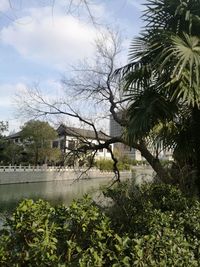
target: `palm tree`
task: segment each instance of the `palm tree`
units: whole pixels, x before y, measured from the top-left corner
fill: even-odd
[[[121,74],[125,84],[125,94],[129,94],[131,98],[128,111],[129,125],[127,131],[127,135],[130,143],[133,141],[151,136],[153,131],[155,139],[169,146],[174,146],[174,156],[179,163],[187,162],[193,168],[197,170],[198,177],[197,184],[200,192],[200,104],[200,0],[147,0],[146,9],[143,16],[146,25],[138,38],[133,41],[130,48],[130,63],[116,72]]]

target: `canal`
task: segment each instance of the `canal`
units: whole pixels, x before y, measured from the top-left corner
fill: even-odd
[[[69,205],[73,199],[77,199],[82,197],[85,193],[91,194],[98,202],[98,196],[101,201],[102,199],[101,188],[105,187],[104,188],[112,183],[112,178],[95,178],[91,179],[85,179],[73,181],[71,180],[54,181],[48,182],[23,183],[19,184],[5,184],[0,185],[0,222],[1,218],[12,213],[12,212],[20,201],[26,198],[30,198],[34,200],[40,199],[44,199],[48,201],[53,204],[60,204]],[[140,183],[143,177],[147,180],[152,179],[152,170],[148,168],[141,168],[136,171],[134,176],[136,180]]]
[[[36,200],[41,198],[46,200],[54,204],[58,204],[62,203],[66,205],[69,205],[73,199],[81,198],[84,194],[88,193],[97,196],[99,192],[100,195],[100,188],[105,186],[111,183],[111,179],[99,178],[97,179],[87,179],[71,182],[73,181],[54,181],[50,182],[30,183],[16,184],[0,185],[0,214],[6,214],[6,213],[10,214],[17,205],[22,199],[29,198]]]

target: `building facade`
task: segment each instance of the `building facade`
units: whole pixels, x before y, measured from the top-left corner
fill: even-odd
[[[99,143],[99,141],[103,143],[105,141],[109,139],[109,136],[108,136],[102,132],[101,131],[97,132],[97,136],[96,135],[94,131],[91,130],[72,127],[69,127],[63,124],[62,124],[57,128],[58,138],[52,142],[54,147],[59,147],[63,153],[67,153],[75,149],[81,142],[97,144]],[[111,156],[109,152],[106,148],[101,148],[103,149],[100,149],[96,152],[95,159],[111,159]],[[97,138],[98,135],[98,141]]]
[[[121,156],[126,156],[130,158],[131,159],[140,161],[144,159],[142,157],[140,151],[137,150],[131,147],[121,143],[115,143],[113,147],[113,151],[114,151]],[[113,137],[121,136],[122,135],[124,130],[122,126],[114,120],[113,116],[111,114],[110,116],[110,136]]]
[[[114,144],[113,150],[122,155],[128,156],[131,159],[139,161],[145,160],[145,158],[143,158],[140,152],[136,149],[130,147],[121,143],[118,143]],[[112,115],[110,115],[110,136],[113,137],[120,136],[122,135],[124,130],[122,126],[115,121]],[[173,150],[171,149],[166,149],[161,151],[160,150],[159,157],[162,160],[173,160],[172,154],[173,156]],[[153,149],[150,145],[149,149],[154,155]],[[119,115],[120,117],[120,114]]]
[[[63,155],[68,153],[71,151],[76,149],[80,143],[80,142],[85,143],[90,143],[97,144],[100,142],[104,143],[103,142],[109,139],[109,136],[100,131],[96,135],[94,131],[90,130],[72,127],[69,127],[63,124],[61,124],[56,131],[57,131],[58,135],[58,137],[54,140],[52,140],[52,147],[55,148],[59,148],[63,154]],[[111,156],[109,152],[106,148],[102,148],[97,151],[95,155],[95,159],[111,159]],[[23,145],[23,141],[21,137],[21,131],[7,136],[7,140],[9,140],[16,144]],[[98,141],[97,138],[98,135]]]

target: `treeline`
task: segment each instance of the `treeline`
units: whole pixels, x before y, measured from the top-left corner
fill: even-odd
[[[119,171],[126,170],[131,170],[131,168],[135,166],[139,166],[148,165],[147,161],[143,160],[136,160],[132,159],[129,157],[125,155],[117,158],[118,160],[117,166],[119,170]],[[102,171],[112,171],[113,169],[113,161],[108,159],[101,159],[94,161],[93,167],[94,166],[101,170]],[[168,162],[169,161],[165,161],[167,165]]]
[[[17,142],[10,138],[3,136],[3,132],[5,131],[7,127],[2,129],[0,137],[0,165],[6,165],[10,164],[15,165],[25,165],[32,164],[34,165],[47,163],[50,164],[55,164],[63,162],[63,156],[61,153],[60,149],[52,147],[52,140],[57,139],[57,133],[54,128],[50,126],[48,122],[41,121],[37,120],[31,120],[24,124],[19,133],[19,136],[16,138]]]

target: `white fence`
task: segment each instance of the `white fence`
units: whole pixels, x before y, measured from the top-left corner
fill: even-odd
[[[72,172],[72,171],[82,172],[86,171],[86,168],[71,167],[57,166],[38,165],[36,166],[30,165],[26,166],[20,165],[19,166],[15,165],[10,165],[8,166],[0,166],[0,173],[3,172],[54,172],[58,171],[59,172],[63,172],[67,171]],[[100,171],[98,168],[92,167],[91,169],[90,167],[90,172],[97,171],[99,172]],[[104,173],[108,173],[113,171],[102,171]]]
[[[39,166],[40,165],[34,166],[29,165],[27,166],[18,165],[20,166],[13,165],[15,166],[10,165],[8,166],[0,166],[0,172],[21,172],[28,171],[26,172],[37,171],[64,171],[73,170],[73,168],[66,167],[60,166],[49,166],[45,165]]]
[[[90,169],[87,173],[85,169],[78,169],[52,166],[0,166],[0,185],[4,184],[21,183],[47,182],[51,181],[78,180],[81,176],[81,179],[96,178],[107,178],[105,179],[113,178],[114,175],[113,172],[102,172],[95,168]],[[130,178],[132,177],[132,173],[129,171],[121,172],[121,177]]]

